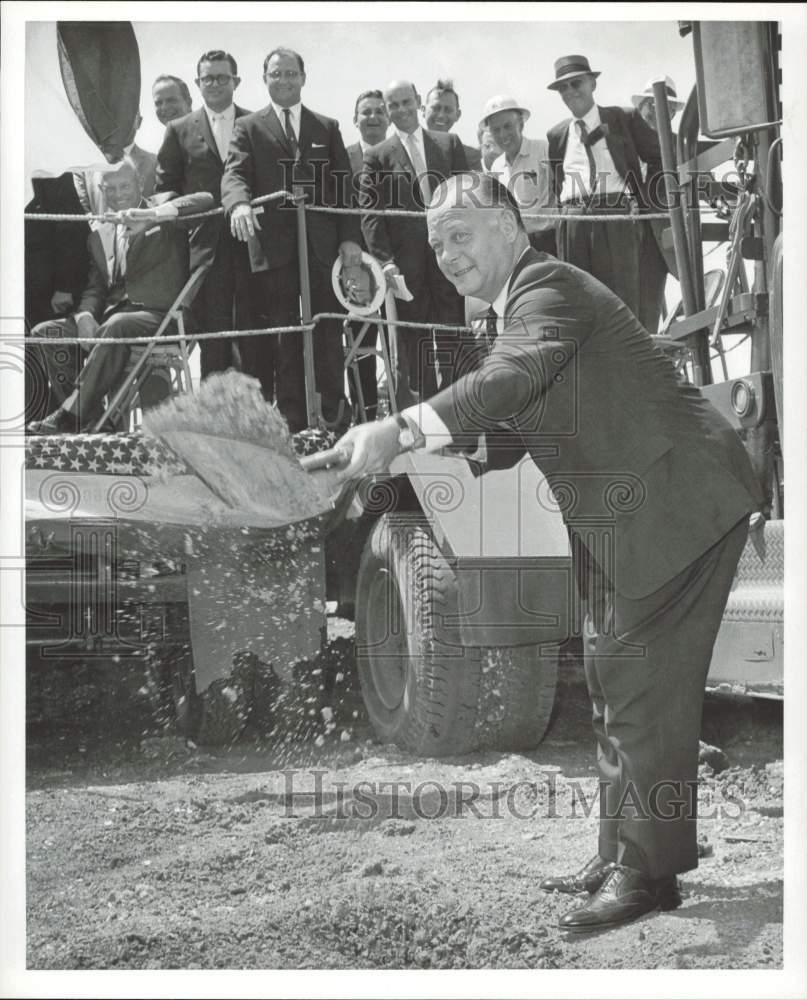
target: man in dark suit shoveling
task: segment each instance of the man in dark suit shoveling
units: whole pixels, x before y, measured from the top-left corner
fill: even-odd
[[[489,175],[469,174],[450,179],[436,190],[427,215],[430,243],[441,269],[461,294],[491,303],[477,351],[478,366],[429,400],[393,418],[352,428],[341,442],[353,454],[342,478],[379,474],[403,449],[451,447],[475,453],[479,471],[513,465],[528,452],[562,505],[586,619],[586,676],[592,703],[600,775],[601,815],[598,851],[578,874],[545,879],[542,889],[592,895],[561,917],[560,927],[576,931],[612,927],[654,910],[680,905],[677,875],[697,867],[696,798],[699,735],[704,688],[714,642],[748,528],[749,515],[763,502],[760,489],[739,436],[694,387],[678,384],[673,367],[622,301],[592,275],[531,248],[513,197]]]

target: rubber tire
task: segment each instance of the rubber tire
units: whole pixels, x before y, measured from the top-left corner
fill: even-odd
[[[191,651],[183,650],[172,657],[170,664],[171,687],[177,725],[182,735],[202,745],[223,746],[232,744],[240,737],[248,721],[252,705],[255,668],[255,658],[250,654],[238,654],[234,659],[233,671],[230,677],[214,680],[203,693],[197,693]]]
[[[486,749],[503,751],[532,750],[540,743],[549,724],[555,697],[558,654],[540,658],[537,646],[501,647],[463,647],[440,619],[455,616],[458,608],[458,580],[437,546],[427,521],[420,513],[395,513],[382,516],[370,532],[360,563],[356,596],[356,657],[362,695],[373,729],[381,742],[397,744],[422,756],[448,756]]]

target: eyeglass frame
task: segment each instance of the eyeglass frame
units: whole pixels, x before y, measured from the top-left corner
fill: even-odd
[[[282,79],[292,80],[304,75],[300,70],[276,70],[269,72],[268,70],[264,75],[264,79],[270,79],[276,82]]]
[[[210,87],[215,84],[219,86],[225,86],[232,80],[238,79],[234,74],[217,74],[215,75],[207,75],[197,78],[196,83],[200,86]]]

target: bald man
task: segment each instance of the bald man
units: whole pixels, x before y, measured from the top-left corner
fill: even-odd
[[[360,204],[363,209],[394,209],[423,213],[435,187],[443,180],[468,168],[462,143],[454,133],[429,131],[421,127],[418,116],[421,100],[411,81],[392,81],[383,91],[393,132],[387,139],[366,151],[360,181]],[[389,217],[367,214],[362,217],[362,228],[368,251],[381,262],[388,277],[402,275],[413,298],[411,302],[396,300],[398,319],[461,326],[465,318],[462,299],[440,271],[428,247],[425,217]],[[449,333],[436,332],[436,356],[429,331],[402,325],[398,328],[399,400],[409,400],[431,396],[437,389],[437,359],[442,378],[445,382],[451,381],[457,337]]]
[[[427,213],[429,241],[441,270],[461,294],[491,303],[473,369],[427,402],[378,423],[354,427],[341,441],[353,453],[343,479],[380,473],[400,451],[447,446],[477,455],[476,472],[512,466],[528,453],[557,494],[575,498],[563,511],[586,620],[586,671],[598,748],[601,815],[598,852],[578,873],[544,880],[544,890],[591,895],[560,918],[563,930],[584,931],[615,926],[655,910],[680,905],[677,875],[697,867],[696,800],[699,732],[704,688],[714,642],[748,528],[748,519],[763,498],[739,436],[694,387],[678,384],[674,369],[624,303],[593,276],[531,248],[513,196],[490,175],[468,174],[440,186]]]

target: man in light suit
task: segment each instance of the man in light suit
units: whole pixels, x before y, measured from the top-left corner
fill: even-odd
[[[547,132],[553,196],[559,201],[561,214],[630,214],[634,205],[646,210],[651,208],[642,176],[641,162],[645,164],[650,177],[661,171],[661,153],[657,134],[648,126],[636,109],[598,106],[593,99],[599,72],[591,70],[588,60],[581,55],[569,55],[555,61],[555,79],[547,87],[558,92],[574,117],[561,122]],[[645,224],[628,221],[596,222],[561,218],[557,230],[557,249],[560,258],[592,274],[618,295],[638,318],[640,313],[641,293],[640,265],[643,242],[650,237]]]
[[[694,387],[679,384],[672,365],[617,296],[589,274],[531,248],[513,196],[491,176],[475,174],[453,179],[438,189],[428,214],[429,238],[441,268],[461,293],[490,302],[478,367],[428,401],[385,420],[352,428],[341,442],[353,455],[342,479],[381,473],[402,450],[451,446],[479,456],[478,471],[512,466],[528,453],[562,503],[588,634],[585,663],[598,748],[601,815],[598,852],[580,873],[544,880],[544,890],[592,895],[560,918],[561,929],[576,931],[613,927],[659,908],[672,908],[681,903],[676,875],[697,867],[697,770],[702,701],[713,645],[748,529],[748,516],[762,504],[761,490],[739,436]]]
[[[265,258],[264,269],[254,275],[262,312],[261,321],[270,326],[297,325],[300,317],[296,210],[286,202],[268,202],[259,216],[248,203],[258,196],[302,186],[309,206],[350,208],[350,165],[337,122],[301,105],[301,91],[307,77],[300,54],[281,47],[269,53],[264,62],[264,79],[271,99],[266,108],[237,120],[221,185],[222,199],[234,236],[245,242],[257,233]],[[307,426],[302,337],[298,332],[276,336],[249,338],[251,351],[242,368],[260,379],[265,398],[275,398],[293,433]],[[346,268],[361,264],[360,230],[357,216],[311,212],[306,217],[312,312],[340,312],[331,283],[331,267],[339,253]],[[321,397],[322,417],[327,424],[347,426],[349,414],[344,395],[344,360],[340,321],[330,320],[318,323],[314,333],[314,360],[316,387]]]
[[[180,218],[211,208],[214,200],[207,192],[178,197],[173,192],[142,199],[137,171],[133,163],[126,159],[99,174],[98,185],[111,214],[108,222],[94,224],[88,242],[90,261],[88,281],[74,313],[64,318],[39,324],[31,336],[43,338],[42,347],[54,393],[60,400],[60,406],[46,418],[28,425],[29,434],[73,433],[88,428],[100,415],[104,396],[115,391],[122,380],[133,347],[113,342],[118,339],[153,335],[186,282],[189,275],[187,237]],[[146,380],[139,393],[143,409],[160,402],[169,393],[165,380],[155,380],[159,385]],[[79,374],[81,351],[74,345],[58,345],[60,337],[109,338],[112,343],[93,345]]]
[[[452,333],[438,332],[436,338],[436,359],[430,332],[417,328],[406,328],[406,320],[462,326],[464,315],[462,300],[438,269],[428,246],[425,218],[400,217],[366,214],[362,219],[362,229],[369,252],[381,262],[389,279],[402,274],[413,301],[398,300],[398,389],[402,399],[412,398],[412,394],[432,395],[437,386],[435,360],[440,366],[442,379],[451,380],[458,339]],[[385,88],[384,97],[395,133],[365,154],[359,202],[364,210],[392,209],[422,212],[439,181],[467,169],[464,150],[458,137],[451,133],[432,132],[422,129],[418,120],[420,97],[410,81],[394,81]]]
[[[203,100],[203,107],[168,123],[158,157],[157,192],[174,191],[184,194],[206,191],[220,204],[221,178],[235,122],[250,112],[234,104],[232,95],[240,82],[235,59],[228,53],[212,49],[198,60],[196,82]],[[248,328],[251,323],[249,265],[246,249],[233,238],[221,214],[201,221],[189,234],[191,271],[203,265],[209,268],[194,305],[193,312],[197,328],[204,332]],[[200,341],[202,379],[213,372],[224,371],[235,363],[232,338]]]
[[[454,87],[453,80],[449,79],[438,79],[436,83],[427,94],[422,108],[422,112],[426,128],[431,131],[450,132],[461,116],[459,97]],[[481,169],[482,165],[481,149],[463,144],[468,170],[475,170]]]

